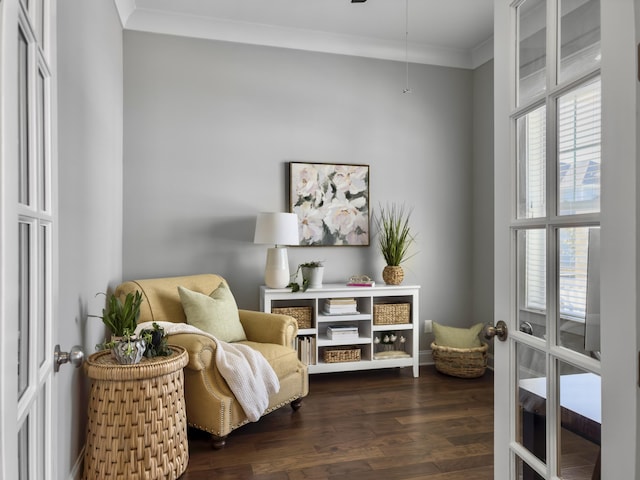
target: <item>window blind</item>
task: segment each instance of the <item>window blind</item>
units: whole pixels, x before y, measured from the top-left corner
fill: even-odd
[[[598,212],[600,208],[601,124],[601,109],[600,78],[558,97],[557,106],[557,161],[558,215],[564,215]],[[588,233],[589,227],[561,228],[558,232],[558,296],[560,315],[565,318],[584,319],[586,307]],[[537,109],[525,116],[527,128],[521,132],[526,136],[526,195],[527,199],[526,218],[538,217],[544,214],[540,209],[540,199],[545,197],[544,158],[545,141],[544,123],[539,127],[538,120],[539,113]],[[525,292],[525,308],[536,310],[546,310],[546,237],[544,229],[527,231],[525,262],[526,273]]]
[[[558,98],[558,215],[565,215],[596,212],[600,211],[600,175],[601,153],[601,107],[600,80],[598,79]]]

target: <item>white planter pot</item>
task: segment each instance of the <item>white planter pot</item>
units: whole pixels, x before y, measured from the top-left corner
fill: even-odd
[[[304,280],[308,280],[308,288],[321,288],[323,279],[324,267],[322,266],[320,267],[302,267],[302,276]]]

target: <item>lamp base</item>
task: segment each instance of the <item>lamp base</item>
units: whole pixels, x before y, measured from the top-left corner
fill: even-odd
[[[265,273],[265,283],[268,288],[285,288],[290,282],[290,275],[287,249],[283,247],[273,247],[268,249]]]

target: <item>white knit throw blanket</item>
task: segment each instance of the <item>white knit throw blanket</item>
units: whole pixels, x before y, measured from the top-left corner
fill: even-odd
[[[278,392],[280,388],[279,381],[273,369],[261,353],[246,345],[238,343],[228,343],[217,339],[212,335],[186,323],[160,322],[154,322],[164,329],[167,335],[186,333],[198,334],[206,336],[216,342],[216,365],[221,375],[225,380],[250,421],[255,422],[262,416],[269,404],[269,396]],[[143,329],[152,329],[153,322],[143,322],[137,326],[136,335]]]

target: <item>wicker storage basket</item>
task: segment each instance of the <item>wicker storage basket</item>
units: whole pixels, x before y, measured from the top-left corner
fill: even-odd
[[[90,356],[85,363],[85,371],[92,381],[89,399],[86,450],[84,458],[84,479],[177,479],[186,469],[189,457],[188,448],[186,412],[183,391],[183,368],[188,362],[187,351],[181,347],[171,346],[173,354],[166,357],[145,358],[137,365],[119,365],[112,357],[110,351],[101,351]]]
[[[476,378],[484,375],[487,364],[487,355],[488,345],[484,342],[481,347],[469,348],[457,348],[442,346],[432,343],[431,347],[436,369],[441,373],[462,378]]]
[[[324,349],[324,359],[325,363],[332,363],[347,362],[360,361],[361,356],[361,352],[360,348],[356,347],[330,347]]]
[[[384,304],[380,303],[378,304],[374,304],[374,312],[373,323],[376,325],[399,324],[406,324],[411,323],[410,316],[410,303],[394,303]]]
[[[275,307],[271,309],[272,313],[288,315],[294,317],[297,321],[299,329],[304,329],[311,328],[311,322],[312,308],[309,306],[301,306],[299,307]]]

